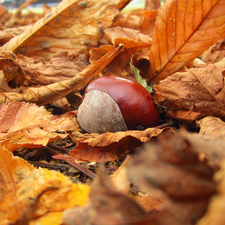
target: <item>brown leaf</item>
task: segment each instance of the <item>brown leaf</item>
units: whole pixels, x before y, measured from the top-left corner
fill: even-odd
[[[120,27],[133,29],[138,30],[140,29],[141,17],[140,13],[134,13],[132,10],[131,12],[123,13],[119,14],[119,15],[116,19],[112,26],[113,27]]]
[[[204,116],[204,114],[197,112],[189,111],[185,110],[169,109],[166,113],[166,115],[167,117],[183,121],[189,122],[189,123],[193,121],[195,121],[199,119]]]
[[[201,56],[201,60],[208,64],[210,63],[214,63],[219,61],[224,57],[225,53],[225,38],[222,38],[222,39],[218,41],[207,49]]]
[[[39,107],[33,104],[21,103],[12,103],[8,104],[4,104],[0,105],[0,141],[1,145],[6,147],[9,151],[13,151],[21,147],[34,148],[47,145],[51,141],[61,138],[67,137],[67,134],[57,133],[60,132],[65,132],[71,130],[78,129],[78,125],[74,116],[74,112],[69,112],[61,116],[53,116],[42,107]]]
[[[93,78],[98,75],[105,66],[109,64],[113,58],[117,56],[120,52],[123,46],[119,45],[120,46],[109,52],[102,58],[86,67],[78,74],[71,79],[65,80],[61,82],[52,84],[46,86],[35,88],[28,88],[23,94],[5,93],[0,96],[0,103],[10,102],[14,101],[21,102],[23,101],[28,102],[34,102],[39,105],[43,105],[58,99],[84,86]]]
[[[160,0],[146,0],[146,3],[145,10],[155,10],[159,8],[160,8],[161,4]]]
[[[151,221],[151,225],[163,225],[167,224],[180,225],[193,225],[199,218],[203,216],[206,210],[209,199],[216,191],[216,185],[213,179],[214,171],[208,165],[201,162],[199,158],[199,154],[195,145],[188,141],[184,135],[175,134],[169,133],[171,134],[160,135],[157,142],[146,145],[145,150],[137,157],[132,159],[128,165],[128,175],[131,180],[136,185],[146,192],[151,196],[165,198],[166,202],[160,216],[155,216]]]
[[[140,31],[144,34],[149,36],[152,37],[154,31],[155,23],[156,18],[158,14],[158,10],[153,10],[149,11],[143,12],[142,16],[142,20],[140,26]]]
[[[119,27],[112,27],[104,30],[104,35],[103,37],[109,44],[113,44],[120,43],[114,39],[120,38],[124,38],[132,40],[136,42],[144,42],[150,44],[151,44],[152,39],[146,35],[142,34],[140,31],[132,29]]]
[[[218,135],[225,136],[225,122],[224,122],[219,118],[211,116],[209,116],[204,118],[199,121],[198,122],[198,123],[200,127],[201,128],[199,132],[200,134],[211,135]]]
[[[117,190],[124,194],[128,194],[129,192],[131,183],[130,182],[128,179],[127,173],[127,169],[126,166],[129,160],[130,160],[130,156],[127,156],[123,163],[122,164],[116,171],[116,172],[111,175],[110,178],[111,183],[115,186]]]
[[[13,38],[13,35],[6,31],[1,31],[0,29],[0,46],[1,46],[7,42],[12,38]]]
[[[89,225],[94,224],[103,225],[107,224],[111,225],[128,224],[143,224],[137,222],[147,218],[147,216],[144,210],[133,200],[127,196],[119,192],[111,183],[107,176],[102,173],[99,173],[97,178],[94,182],[91,187],[91,191],[89,196],[90,200],[90,204],[85,205],[87,206],[66,210],[63,216],[63,224],[68,225],[76,224],[83,225]]]
[[[131,131],[111,133],[108,132],[94,138],[89,139],[82,141],[80,140],[74,149],[70,151],[70,156],[77,160],[92,161],[98,162],[111,161],[115,160],[119,158],[129,151],[133,150],[141,144],[141,143],[149,141],[153,137],[157,136],[163,132],[174,132],[169,128],[162,129],[156,128],[149,128],[143,131]]]
[[[9,52],[2,51],[0,55],[0,69],[4,71],[5,77],[8,82],[13,80],[17,85],[24,85],[25,82],[27,86],[30,82],[33,85],[47,85],[65,80],[72,78],[81,71],[90,64],[84,55],[76,56],[68,54],[65,50],[64,52],[60,52],[52,56],[51,60],[35,60],[31,58],[26,57],[22,55],[19,55],[12,57],[13,53]]]
[[[216,173],[215,178],[218,183],[218,191],[219,193],[211,199],[211,201],[209,205],[208,211],[203,218],[199,221],[198,221],[196,225],[210,225],[214,224],[219,225],[223,225],[225,222],[224,214],[225,212],[225,208],[224,204],[225,198],[224,192],[225,188],[225,162],[224,160],[222,166],[221,170]]]
[[[192,60],[201,54],[210,46],[218,40],[225,36],[225,28],[224,24],[225,18],[225,5],[224,0],[217,0],[209,2],[206,0],[193,2],[192,0],[184,1],[176,0],[166,1],[166,2],[159,12],[156,22],[152,45],[150,51],[151,73],[148,75],[152,83],[157,83],[175,72],[180,70]]]
[[[186,110],[202,113],[208,115],[225,116],[225,91],[224,74],[225,68],[221,67],[219,68],[212,64],[198,68],[193,68],[188,70],[184,72],[178,72],[170,76],[166,79],[160,82],[160,84],[154,86],[156,92],[154,96],[158,103],[172,108],[183,109],[188,109]]]
[[[123,48],[121,52],[113,59],[111,63],[107,65],[107,69],[103,70],[102,73],[105,76],[118,76],[125,77],[129,75],[130,75],[130,63],[132,55],[136,54],[140,54],[146,51],[150,46],[150,42],[147,42],[141,41],[141,39],[150,41],[150,38],[145,35],[140,35],[140,33],[136,32],[135,35],[133,33],[133,38],[134,40],[126,38],[117,38],[112,41],[115,42],[115,46],[120,46],[118,45],[123,44]],[[112,46],[103,45],[98,48],[94,49],[91,50],[91,56],[90,61],[93,62],[104,55],[108,50],[112,48]],[[124,36],[126,36],[126,35],[130,36],[132,35],[132,31],[131,29],[125,29],[130,31],[125,33],[123,29],[122,32],[117,33],[122,35],[123,32]]]
[[[65,0],[58,4],[58,6],[36,23],[29,29],[28,29],[20,35],[10,40],[7,44],[3,46],[3,49],[35,58],[50,58],[55,53],[62,50],[72,51],[76,51],[77,54],[82,53],[88,55],[88,51],[91,47],[96,46],[102,31],[103,30],[111,25],[114,18],[119,14],[119,10],[123,8],[129,1],[125,0],[117,0],[112,2],[108,0],[96,1],[87,0],[89,1],[77,0],[67,1]]]

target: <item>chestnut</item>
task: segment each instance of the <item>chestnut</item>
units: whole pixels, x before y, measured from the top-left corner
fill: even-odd
[[[146,128],[158,125],[159,121],[159,114],[158,109],[154,103],[150,93],[141,85],[139,83],[120,77],[101,77],[91,82],[87,87],[81,104],[78,109],[77,119],[81,127],[88,132],[94,132],[98,133],[111,132],[130,130],[136,130],[139,126]]]

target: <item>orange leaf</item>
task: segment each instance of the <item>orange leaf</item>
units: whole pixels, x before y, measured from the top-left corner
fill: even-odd
[[[23,103],[15,103],[4,104],[0,105],[0,141],[1,145],[6,147],[8,150],[13,151],[21,147],[34,148],[47,145],[51,141],[68,136],[64,134],[57,133],[57,131],[64,131],[76,129],[78,130],[78,125],[74,116],[74,113],[72,112],[67,113],[61,116],[53,116],[46,110],[42,107],[39,107],[33,104]]]
[[[50,58],[55,53],[62,50],[72,51],[78,54],[83,53],[87,54],[90,47],[96,46],[102,30],[112,25],[113,20],[119,13],[119,11],[130,1],[124,0],[117,0],[113,1],[105,0],[100,1],[96,0],[94,1],[89,0],[85,1],[81,0],[75,0],[69,1],[65,0],[60,3],[51,12],[44,16],[41,20],[37,21],[34,25],[18,36],[12,39],[2,47],[4,50],[11,51],[25,55],[30,57],[43,59],[44,58]]]
[[[172,132],[172,129],[168,128],[163,129],[155,128],[149,128],[143,131],[131,131],[111,133],[108,132],[98,136],[95,138],[88,139],[84,141],[80,140],[74,149],[70,152],[70,156],[77,160],[91,161],[100,162],[107,161],[111,161],[115,160],[119,158],[127,152],[133,150],[137,147],[143,142],[147,142],[153,137],[157,136],[163,132]]]
[[[224,0],[219,0],[207,1],[209,0],[197,1],[188,0],[186,1],[175,0],[165,1],[164,5],[160,10],[156,22],[152,45],[150,51],[151,73],[149,77],[152,83],[157,83],[175,72],[180,70],[192,60],[197,57],[202,53],[210,46],[218,40],[225,36],[225,27],[224,23],[225,19],[225,4]]]

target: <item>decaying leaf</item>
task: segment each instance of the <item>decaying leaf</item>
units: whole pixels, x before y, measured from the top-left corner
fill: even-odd
[[[112,133],[108,132],[98,136],[96,138],[92,138],[82,141],[81,139],[72,151],[71,149],[70,156],[77,160],[92,161],[98,162],[111,161],[115,160],[123,156],[127,152],[133,150],[138,147],[141,143],[149,141],[152,138],[157,136],[163,132],[173,132],[173,130],[169,128],[162,129],[156,128],[149,128],[143,131],[132,131],[120,132]]]
[[[198,123],[200,127],[201,128],[199,132],[200,134],[211,135],[215,135],[224,136],[225,134],[225,122],[223,122],[220,118],[211,116],[209,116],[204,118],[199,121],[198,122]]]
[[[37,198],[40,193],[44,192],[41,196],[35,211],[33,217],[45,216],[52,212],[59,212],[72,207],[84,205],[87,203],[87,199],[90,188],[84,184],[75,184],[68,178],[61,174],[61,173],[40,168],[36,169],[24,160],[18,157],[14,157],[10,152],[1,147],[0,153],[1,157],[0,170],[0,184],[1,188],[0,207],[0,218],[1,224],[9,224],[19,219],[26,210],[29,212],[28,206]]]
[[[77,54],[82,53],[88,55],[88,51],[90,47],[97,46],[98,39],[105,28],[111,26],[113,20],[119,13],[119,11],[130,1],[124,0],[114,0],[116,1],[104,0],[99,1],[97,0],[91,1],[75,0],[69,1],[65,0],[57,5],[57,7],[40,20],[35,23],[30,29],[28,29],[20,35],[10,40],[7,44],[3,46],[4,50],[12,51],[18,54],[19,53],[29,57],[38,58],[50,58],[53,54],[63,50],[72,51],[76,51]]]
[[[175,72],[180,70],[192,60],[201,54],[210,46],[217,41],[225,36],[225,28],[224,24],[225,18],[225,4],[224,0],[220,0],[208,1],[209,0],[197,1],[188,0],[186,1],[175,0],[165,1],[165,3],[159,11],[155,26],[152,45],[150,51],[151,73],[148,75],[152,83],[157,83]]]
[[[211,46],[200,56],[202,61],[203,61],[208,64],[211,63],[219,62],[223,57],[224,59],[225,51],[225,38],[223,38],[221,39]]]
[[[116,43],[116,40],[114,39],[121,38],[126,38],[132,40],[136,42],[143,42],[151,44],[152,39],[148,36],[141,33],[140,31],[132,29],[119,27],[112,27],[104,30],[103,35],[104,40],[102,41],[106,41],[110,44],[114,44],[118,43],[118,40]]]
[[[16,88],[14,89],[10,88],[4,76],[4,74],[1,70],[0,72],[0,93],[9,92],[18,92],[22,89],[20,88]]]
[[[118,76],[125,77],[131,73],[130,71],[130,67],[129,63],[133,54],[140,54],[150,47],[151,43],[150,42],[150,38],[144,35],[139,36],[137,32],[136,32],[133,38],[134,40],[126,38],[117,38],[112,41],[116,44],[114,45],[117,46],[120,44],[123,44],[123,48],[120,54],[119,54],[113,59],[111,63],[107,65],[107,69],[103,70],[102,73],[105,76]],[[90,61],[93,62],[99,58],[100,58],[105,54],[106,54],[109,49],[112,49],[112,46],[104,45],[96,49],[91,49],[91,54]],[[128,31],[130,32],[123,34],[126,35],[131,36],[132,29]],[[142,41],[141,39],[145,40],[149,42],[146,42]]]
[[[71,79],[62,81],[63,82],[54,83],[49,85],[36,88],[29,88],[22,94],[16,93],[12,93],[8,92],[0,95],[0,103],[13,102],[11,101],[22,102],[22,101],[35,103],[39,105],[43,105],[58,99],[86,85],[93,78],[99,74],[113,59],[115,57],[119,54],[123,46],[124,45],[120,45],[114,49],[110,51],[100,59],[84,68],[83,70]]]
[[[199,119],[204,116],[204,114],[197,112],[190,111],[186,110],[173,109],[169,109],[166,113],[166,115],[170,118],[176,119],[182,121],[190,122],[195,121]]]
[[[119,192],[111,183],[107,176],[101,173],[99,173],[97,178],[92,185],[89,197],[91,202],[83,207],[81,207],[64,211],[63,218],[63,222],[67,225],[79,224],[80,225],[89,225],[94,224],[103,225],[107,224],[111,225],[128,224],[147,224],[146,222],[148,218],[144,210],[131,198]]]
[[[116,188],[118,190],[122,193],[127,194],[129,193],[131,183],[130,182],[128,179],[127,173],[127,169],[126,166],[131,157],[129,156],[127,156],[122,165],[117,169],[115,173],[113,173],[110,177],[111,182]]]
[[[180,225],[193,225],[197,220],[203,216],[206,210],[209,199],[216,191],[216,184],[213,180],[213,176],[214,172],[212,168],[200,161],[199,154],[196,150],[198,146],[197,147],[187,140],[185,136],[169,133],[171,134],[160,135],[157,142],[146,145],[144,151],[138,156],[129,161],[128,166],[128,175],[132,182],[142,190],[148,193],[148,195],[165,199],[166,201],[160,215],[152,218],[150,225],[163,225],[167,224]]]
[[[196,225],[210,225],[214,224],[219,225],[223,225],[225,222],[224,214],[225,212],[225,208],[224,204],[225,198],[224,192],[225,188],[225,161],[223,161],[221,170],[217,172],[215,176],[215,180],[219,183],[218,188],[218,192],[219,192],[215,197],[211,199],[211,201],[209,205],[208,211],[205,215]]]
[[[47,145],[51,141],[61,138],[65,138],[67,135],[65,132],[69,130],[78,130],[78,125],[75,117],[75,113],[69,112],[61,116],[53,116],[46,110],[42,107],[39,107],[33,104],[23,103],[10,103],[0,105],[0,141],[1,145],[6,147],[9,151],[13,151],[21,147],[34,148]]]
[[[185,109],[191,111],[197,112],[208,115],[225,116],[225,89],[224,74],[225,68],[221,67],[219,68],[212,64],[203,67],[197,68],[193,68],[183,72],[178,72],[170,76],[166,79],[162,81],[157,85],[154,86],[156,92],[154,96],[158,103],[172,108],[181,109]]]
[[[2,51],[0,55],[0,69],[4,72],[5,78],[8,82],[13,80],[17,85],[24,85],[24,83],[27,85],[47,85],[65,80],[72,78],[84,69],[89,63],[84,55],[75,56],[65,51],[60,52],[52,56],[51,60],[42,61],[44,60],[36,60],[32,58],[26,57],[22,55],[19,55],[12,57],[13,53],[9,52]]]

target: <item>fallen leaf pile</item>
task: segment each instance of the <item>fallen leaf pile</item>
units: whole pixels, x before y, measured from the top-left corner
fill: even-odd
[[[32,7],[35,0],[25,1],[18,9],[10,10],[0,5],[0,184],[0,225],[42,225],[46,224],[65,225],[106,225],[130,224],[135,225],[194,225],[225,224],[224,190],[225,182],[225,19],[225,0],[184,1],[176,0],[146,0],[142,8],[128,8],[136,1],[126,0],[63,0],[53,9],[44,3],[41,14],[34,12]],[[160,112],[160,124],[156,127],[149,127],[117,132],[107,132],[102,134],[85,132],[79,125],[76,118],[78,108],[85,93],[86,86],[94,79],[103,76],[113,76],[136,80],[149,90],[153,89],[152,97]]]

